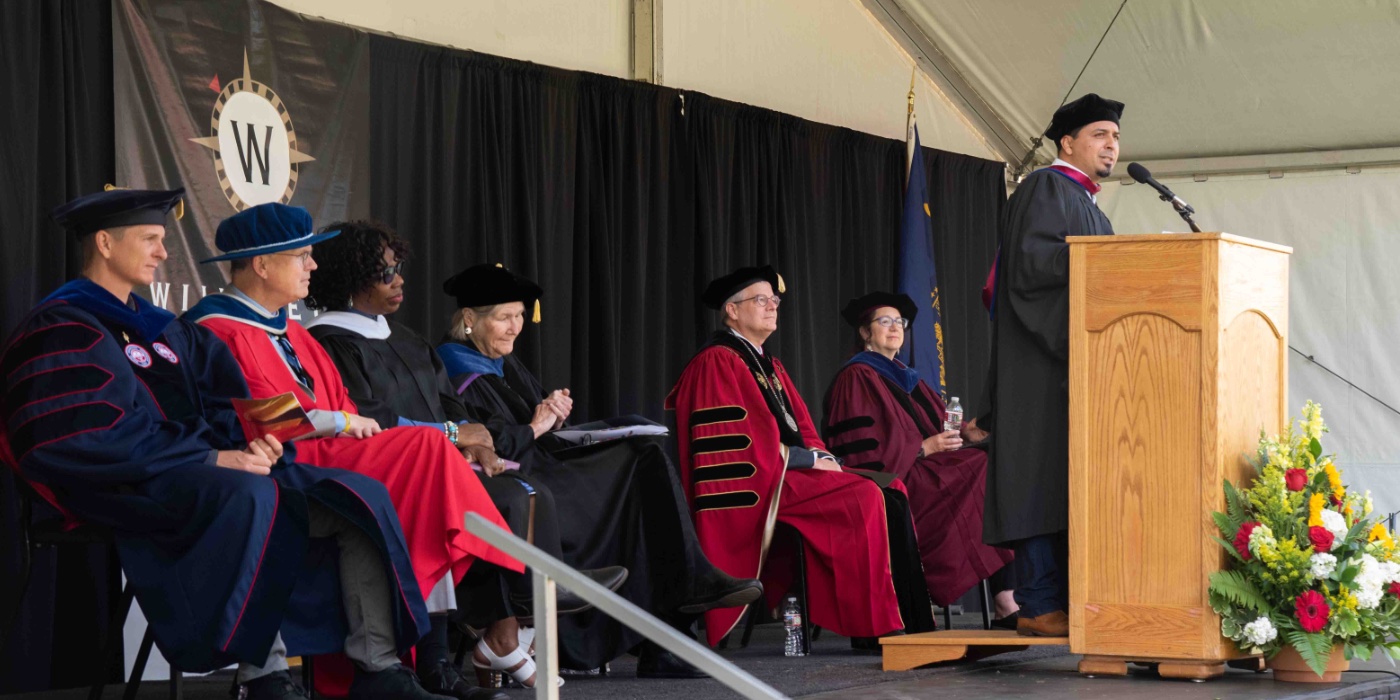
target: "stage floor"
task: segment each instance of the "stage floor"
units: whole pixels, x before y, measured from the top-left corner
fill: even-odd
[[[782,628],[777,625],[758,626],[748,649],[723,651],[723,655],[787,695],[822,700],[865,698],[884,700],[991,698],[1022,698],[1030,700],[1095,699],[1249,700],[1264,699],[1357,700],[1376,698],[1400,700],[1400,679],[1383,673],[1347,672],[1342,683],[1314,686],[1273,682],[1272,676],[1228,668],[1224,677],[1203,683],[1159,679],[1152,671],[1132,667],[1129,677],[1084,679],[1074,671],[1079,657],[1069,654],[1067,647],[1037,647],[968,663],[950,664],[902,672],[882,672],[878,654],[854,655],[847,639],[825,632],[814,643],[811,657],[790,659],[782,656]],[[738,697],[713,680],[644,680],[635,678],[635,659],[629,656],[613,662],[609,678],[571,676],[559,694],[566,700],[649,700]],[[186,700],[226,700],[232,673],[222,672],[211,677],[186,679]],[[72,690],[11,696],[6,698],[58,700],[83,700],[86,690]],[[164,700],[167,696],[166,682],[143,682],[139,700]],[[1356,670],[1395,671],[1384,659],[1352,665]],[[981,625],[977,615],[955,617],[955,627]],[[534,693],[518,689],[508,692],[513,699],[528,700]],[[108,687],[105,699],[121,698],[121,687]]]

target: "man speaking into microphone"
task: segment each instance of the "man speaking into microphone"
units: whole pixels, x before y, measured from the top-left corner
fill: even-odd
[[[992,431],[984,513],[984,540],[989,545],[1014,548],[1019,634],[1029,636],[1067,636],[1068,578],[1067,558],[1068,498],[1068,311],[1069,249],[1067,235],[1113,235],[1112,225],[1097,205],[1098,182],[1110,175],[1119,155],[1119,124],[1124,104],[1090,93],[1056,110],[1046,136],[1057,144],[1057,157],[1053,164],[1026,177],[1010,198],[999,230],[1000,252],[994,301],[992,396],[997,428]]]

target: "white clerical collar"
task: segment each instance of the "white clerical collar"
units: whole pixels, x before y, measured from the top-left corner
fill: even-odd
[[[762,346],[756,345],[750,341],[744,336],[733,328],[729,328],[729,332],[755,350],[758,355],[763,355],[764,353]]]
[[[1088,179],[1092,181],[1088,174],[1071,164],[1061,159],[1057,158],[1052,162],[1051,167],[1060,166],[1069,168],[1083,175]],[[1086,193],[1095,204],[1097,203],[1096,195],[1085,190]]]
[[[391,329],[384,316],[380,315],[373,317],[351,311],[331,311],[322,313],[304,324],[306,328],[310,329],[322,325],[327,325],[345,329],[371,339],[383,340],[388,338],[391,334]]]

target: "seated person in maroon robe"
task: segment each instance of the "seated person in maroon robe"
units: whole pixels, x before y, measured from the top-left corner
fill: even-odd
[[[945,431],[946,410],[944,402],[915,371],[894,358],[905,341],[905,329],[914,319],[919,308],[906,295],[876,292],[851,300],[841,313],[856,330],[855,355],[840,369],[825,397],[823,435],[833,452],[844,459],[847,466],[896,474],[907,486],[925,575],[931,600],[943,607],[955,602],[971,587],[990,576],[996,593],[998,627],[1015,629],[1014,603],[1007,580],[1012,552],[982,544],[982,522],[987,454],[982,448],[964,447],[958,431]]]
[[[715,564],[736,577],[762,574],[770,608],[785,596],[791,567],[765,566],[773,544],[775,559],[786,559],[791,542],[772,540],[777,522],[795,529],[804,545],[810,621],[850,638],[887,635],[904,627],[891,574],[890,542],[881,487],[868,478],[844,471],[820,439],[806,407],[782,365],[762,345],[776,329],[782,280],[770,266],[743,268],[711,282],[701,297],[706,305],[721,312],[723,325],[686,367],[667,400],[667,408],[675,410],[681,466],[702,547]],[[706,626],[709,644],[715,645],[736,625],[745,608],[733,607],[707,612]]]

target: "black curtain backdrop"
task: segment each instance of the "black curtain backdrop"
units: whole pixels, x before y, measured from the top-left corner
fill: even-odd
[[[697,303],[706,281],[738,265],[770,262],[785,276],[788,288],[773,341],[819,421],[824,389],[849,352],[852,332],[837,315],[846,299],[877,288],[893,289],[905,165],[903,143],[699,94],[375,36],[371,51],[371,212],[407,237],[416,251],[399,320],[437,340],[456,305],[440,289],[440,281],[470,264],[499,262],[542,283],[542,323],[524,332],[517,351],[549,388],[571,387],[581,420],[633,412],[663,420],[662,400],[695,350],[719,320]],[[994,254],[996,223],[1005,199],[1001,163],[926,149],[943,301],[950,392],[974,404],[985,378],[989,333],[979,291]]]
[[[852,332],[837,315],[847,298],[875,289],[893,289],[904,175],[904,143],[688,92],[375,36],[371,45],[371,175],[368,210],[406,236],[415,248],[401,320],[436,341],[455,306],[439,282],[468,264],[498,261],[544,285],[543,323],[525,332],[518,352],[550,388],[570,386],[581,418],[637,413],[664,420],[662,401],[684,365],[719,319],[697,303],[704,282],[739,264],[773,263],[789,286],[773,341],[819,420],[824,390],[848,352]],[[6,251],[0,262],[5,287],[0,332],[7,337],[31,306],[78,270],[74,248],[47,216],[52,207],[114,179],[111,11],[107,0],[8,0],[0,5],[0,66],[13,94],[27,96],[0,112],[0,127],[17,136],[0,155]],[[1005,199],[1001,163],[925,149],[943,307],[949,387],[975,415],[986,371],[989,329],[978,292],[994,255],[996,223]],[[11,643],[0,661],[0,693],[83,685],[97,674],[120,674],[94,660],[119,575],[108,552],[94,548],[41,556],[17,626],[3,629]],[[15,490],[7,470],[0,474],[0,598],[12,602],[19,550]]]
[[[0,272],[5,292],[0,313],[0,336],[6,337],[37,302],[78,271],[76,245],[49,218],[50,209],[80,194],[96,191],[114,178],[111,12],[107,0],[8,0],[0,4],[0,75],[11,97],[0,112],[0,132],[10,136],[0,154],[0,209],[5,215]],[[58,552],[46,551],[35,558],[28,597],[16,620],[1,619],[0,694],[84,685],[100,674],[118,672],[98,659],[99,642],[107,627],[107,605],[121,581],[106,547],[66,547]],[[21,545],[17,536],[18,501],[9,469],[0,469],[0,599],[7,614],[16,598]]]

